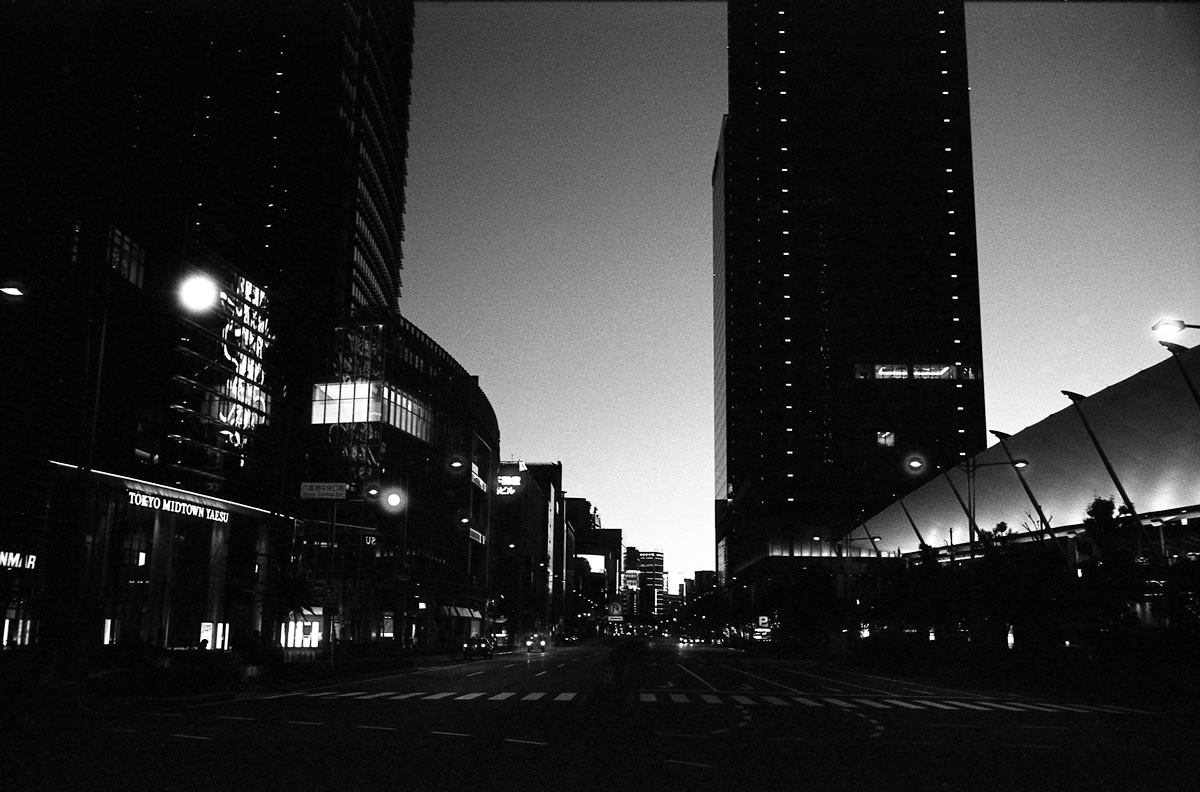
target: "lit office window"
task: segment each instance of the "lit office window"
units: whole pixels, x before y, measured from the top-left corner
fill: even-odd
[[[904,364],[875,364],[873,371],[873,379],[908,379],[908,367]]]
[[[920,364],[912,366],[912,377],[915,379],[954,379],[956,373],[954,367],[947,364]]]

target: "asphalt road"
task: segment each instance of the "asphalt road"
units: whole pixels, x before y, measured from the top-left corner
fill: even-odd
[[[18,739],[8,740],[3,772],[15,790],[451,790],[468,789],[659,790],[665,785],[710,789],[869,790],[1197,790],[1200,783],[1193,752],[1199,735],[1191,720],[1130,706],[956,688],[711,647],[654,645],[631,661],[626,676],[610,667],[610,647],[597,643],[464,662],[451,660],[399,674],[344,681],[335,685],[221,701],[83,701],[40,714]]]

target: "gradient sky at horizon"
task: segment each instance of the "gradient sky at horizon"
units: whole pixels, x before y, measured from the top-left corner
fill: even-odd
[[[430,2],[417,2],[402,312],[478,377],[500,420],[502,458],[562,462],[567,495],[587,498],[598,508],[604,528],[622,528],[626,546],[663,550],[672,590],[695,570],[713,568],[712,164],[722,114],[727,110],[724,3]],[[969,2],[966,9],[988,427],[1014,433],[1067,406],[1059,390],[1093,393],[1163,359],[1148,326],[1162,314],[1200,321],[1200,9],[1189,4]]]

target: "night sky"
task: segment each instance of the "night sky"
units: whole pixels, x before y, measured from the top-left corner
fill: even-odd
[[[498,415],[503,458],[563,462],[567,495],[587,498],[600,510],[603,527],[623,529],[626,546],[663,550],[672,590],[696,569],[713,569],[712,167],[722,114],[726,111],[725,5],[717,2],[417,3],[402,312],[479,378]],[[1165,314],[1200,323],[1200,7],[1187,4],[969,2],[967,20],[988,427],[1014,433],[1066,405],[1061,389],[1091,394],[1163,359],[1148,326]]]

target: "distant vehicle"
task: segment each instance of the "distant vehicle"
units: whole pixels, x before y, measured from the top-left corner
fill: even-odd
[[[546,652],[547,641],[545,636],[540,634],[533,634],[527,638],[526,643],[527,652]]]
[[[469,639],[463,644],[463,654],[464,660],[468,660],[477,657],[485,659],[489,659],[493,656],[494,650],[492,642],[486,638],[477,636]]]

